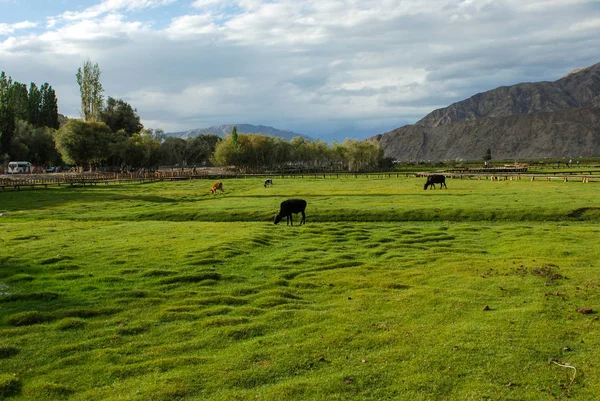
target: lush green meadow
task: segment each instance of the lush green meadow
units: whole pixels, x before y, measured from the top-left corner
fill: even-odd
[[[221,400],[244,399],[281,400],[594,400],[600,397],[600,306],[599,183],[532,181],[448,180],[448,190],[423,190],[424,178],[388,177],[276,179],[272,188],[264,188],[260,179],[224,179],[225,194],[211,195],[206,180],[0,192],[0,399],[145,400]],[[308,201],[306,225],[290,227],[271,223],[282,199],[301,197]],[[578,308],[592,308],[592,313],[579,313]]]

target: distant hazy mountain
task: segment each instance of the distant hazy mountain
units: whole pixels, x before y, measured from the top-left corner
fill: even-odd
[[[230,134],[234,126],[236,126],[238,134],[246,133],[253,134],[260,134],[273,136],[282,138],[289,141],[292,138],[300,136],[311,141],[313,139],[305,135],[286,130],[280,130],[269,126],[244,124],[231,124],[229,125],[212,126],[207,128],[199,128],[181,132],[167,133],[168,136],[181,138],[184,139],[195,137],[201,134],[214,134],[224,138]]]
[[[489,148],[494,158],[519,158],[600,156],[600,62],[590,67],[576,70],[554,82],[525,83],[503,87],[478,94],[444,108],[433,111],[415,124],[402,127],[370,139],[379,141],[387,156],[400,160],[439,160],[460,158],[469,159],[481,159]]]

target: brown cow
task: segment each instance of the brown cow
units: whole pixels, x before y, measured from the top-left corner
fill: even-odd
[[[221,190],[219,191],[224,192],[223,189],[222,182],[216,182],[212,184],[211,190],[211,194],[215,194],[217,190]]]

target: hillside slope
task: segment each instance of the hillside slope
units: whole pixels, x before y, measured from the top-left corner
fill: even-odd
[[[467,99],[430,113],[414,125],[402,127],[373,138],[379,140],[387,156],[400,160],[418,160],[481,159],[488,147],[495,158],[600,156],[600,62],[590,67],[575,71],[554,82],[525,83],[499,88],[475,95]]]
[[[269,135],[282,138],[289,141],[292,138],[300,136],[310,140],[311,138],[305,135],[286,130],[277,129],[269,126],[245,124],[230,124],[226,125],[213,126],[205,128],[200,128],[187,131],[170,133],[167,134],[168,136],[177,137],[184,139],[197,136],[201,134],[213,134],[218,135],[223,138],[230,134],[235,125],[238,133],[245,133]]]

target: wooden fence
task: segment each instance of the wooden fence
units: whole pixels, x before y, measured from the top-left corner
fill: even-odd
[[[516,172],[500,171],[493,172],[465,171],[414,172],[358,173],[280,174],[244,174],[232,172],[224,172],[218,175],[213,172],[172,170],[162,171],[154,172],[110,173],[76,173],[30,174],[8,175],[0,176],[0,187],[3,192],[9,189],[15,190],[54,186],[88,186],[102,184],[107,185],[112,184],[139,183],[198,179],[217,180],[225,178],[244,178],[315,179],[366,178],[423,177],[433,174],[442,174],[451,179],[489,179],[493,181],[530,179],[531,181],[540,180],[550,181],[554,180],[587,182],[600,180],[600,175],[582,171],[565,174],[563,172],[551,174],[525,174]]]

